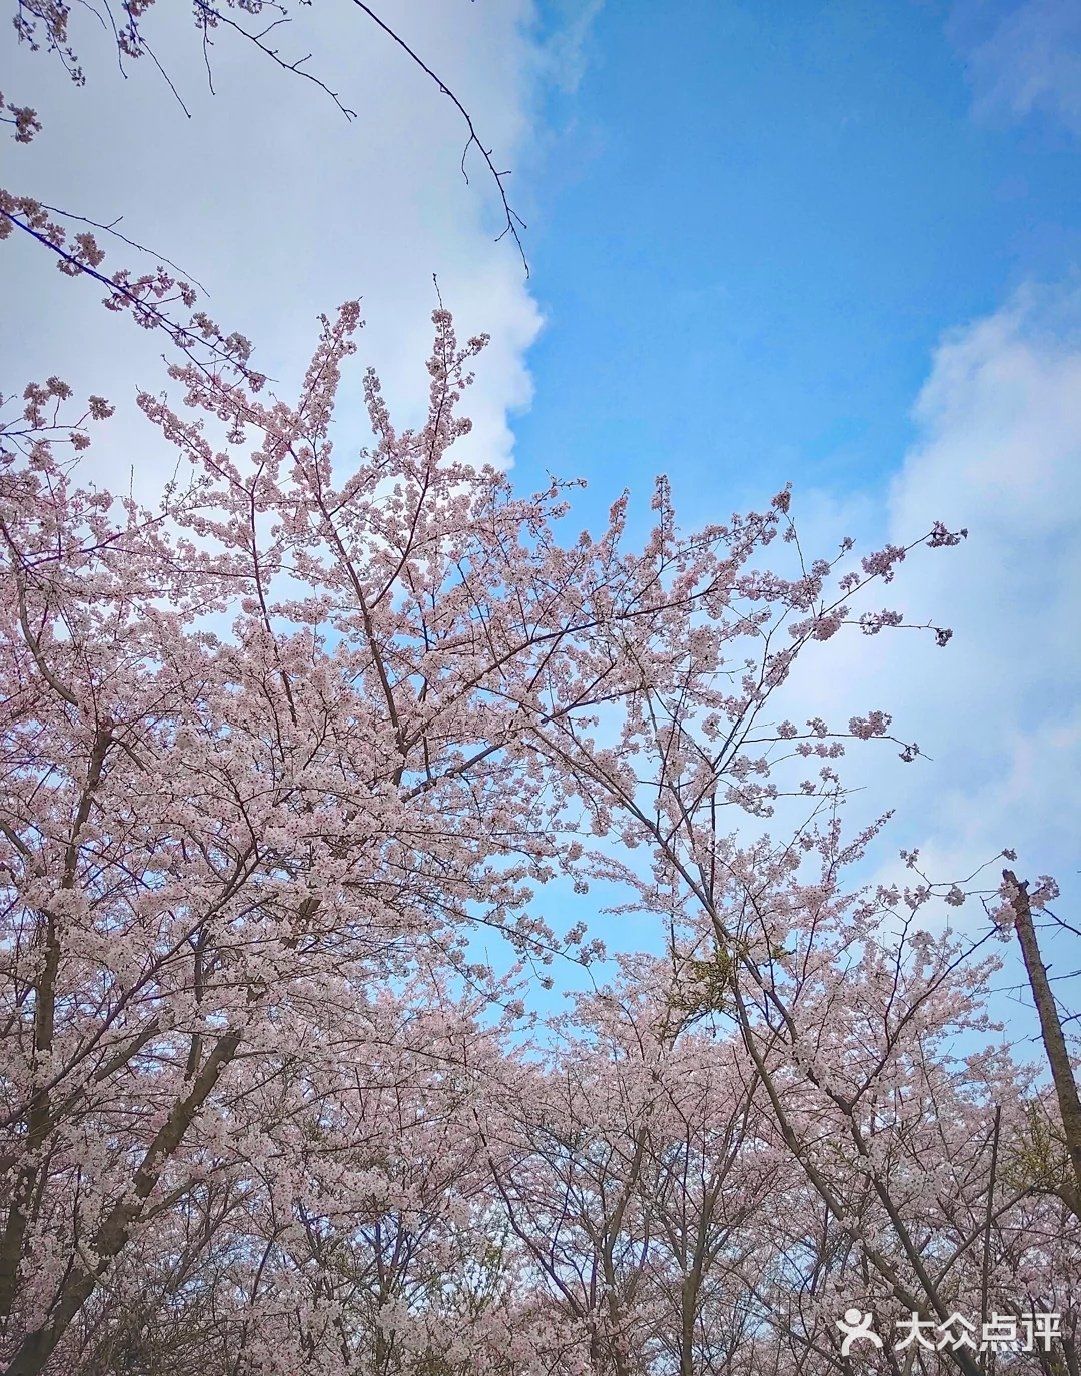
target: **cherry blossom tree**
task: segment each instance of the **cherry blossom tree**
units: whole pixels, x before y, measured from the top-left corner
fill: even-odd
[[[1079,1376],[1076,1072],[1031,921],[1049,886],[932,883],[912,854],[908,886],[860,886],[854,875],[878,829],[847,831],[843,756],[852,743],[921,758],[880,706],[840,722],[788,720],[778,698],[806,650],[846,635],[951,633],[879,602],[907,558],[957,545],[965,535],[935,523],[906,546],[805,556],[784,489],[762,509],[683,533],[662,477],[644,544],[630,541],[631,495],[617,496],[603,529],[567,538],[573,480],[525,496],[476,458],[459,405],[484,338],[458,343],[448,312],[436,311],[425,423],[396,429],[372,371],[359,380],[372,436],[365,449],[331,444],[361,318],[354,302],[327,319],[297,398],[275,397],[252,365],[251,344],[199,311],[196,289],[170,264],[138,274],[104,265],[103,226],[0,191],[0,235],[22,231],[172,348],[167,390],[138,404],[178,457],[157,508],[80,483],[79,454],[107,439],[111,404],[95,395],[79,406],[63,378],[30,382],[0,429],[0,1351],[10,1373],[388,1376],[803,1376],[1021,1371]],[[626,957],[564,1016],[529,1022],[522,1001],[566,958],[588,968],[601,951],[588,929],[597,884],[618,892],[611,918],[644,912],[663,936],[666,954]],[[1053,1083],[1002,1044],[988,1013],[1002,936],[1016,930],[1039,1009]],[[277,48],[268,4],[196,5],[198,38],[230,37],[304,79],[304,65]],[[1041,1313],[1061,1317],[1056,1346],[1019,1353],[939,1340],[962,1320]],[[62,4],[20,4],[18,29],[81,76]],[[837,1318],[856,1305],[884,1336],[907,1319],[911,1341],[845,1353]],[[115,33],[122,57],[154,59],[146,4],[128,0]],[[0,104],[16,142],[27,145],[40,127],[30,106]],[[503,182],[459,101],[447,92],[500,189]],[[977,893],[991,920],[949,921]]]
[[[655,495],[656,529],[639,554],[625,548],[626,498],[617,502],[605,532],[561,545],[552,525],[567,509],[564,485],[521,499],[500,475],[454,456],[469,428],[454,412],[482,339],[458,346],[447,314],[436,312],[428,420],[417,432],[394,429],[373,374],[363,381],[375,444],[338,472],[328,435],[359,312],[350,304],[324,330],[297,403],[261,399],[249,381],[184,360],[171,368],[185,404],[142,395],[142,411],[178,449],[182,464],[156,512],[77,484],[51,439],[68,395],[55,378],[32,390],[4,464],[4,765],[6,1206],[0,1272],[13,1372],[39,1371],[135,1271],[137,1257],[168,1256],[181,1275],[217,1275],[260,1316],[227,1323],[241,1353],[254,1323],[282,1362],[336,1361],[329,1335],[342,1325],[329,1257],[347,1253],[351,1310],[400,1304],[420,1238],[450,1237],[431,1196],[367,1140],[384,1041],[408,1061],[406,1042],[375,1028],[473,989],[515,1011],[512,992],[470,949],[477,925],[503,935],[522,964],[547,962],[562,945],[530,903],[530,889],[563,872],[582,887],[599,867],[641,883],[613,853],[589,852],[591,835],[662,839],[645,899],[670,907],[673,839],[686,814],[712,820],[691,842],[759,886],[791,875],[791,851],[739,855],[716,839],[718,802],[758,816],[779,796],[768,747],[781,740],[802,756],[836,756],[842,736],[887,735],[881,714],[837,733],[781,727],[749,750],[760,707],[805,643],[852,620],[850,580],[840,602],[821,599],[827,565],[789,579],[760,568],[762,552],[788,524],[786,492],[767,511],[680,537],[663,483]],[[617,1277],[638,1244],[619,1230],[642,1213],[647,1137],[631,1133],[610,1218],[594,1237],[610,1330],[621,1330]],[[260,1276],[290,1277],[288,1315],[270,1325]],[[860,583],[889,576],[903,550],[868,557]],[[660,751],[653,783],[632,767],[648,732]],[[440,1148],[462,1182],[476,1169],[480,1138],[461,1160]],[[738,936],[775,962],[785,935]],[[809,895],[795,887],[785,900],[793,922],[807,919]],[[686,745],[698,722],[715,752],[711,763]],[[106,410],[95,400],[70,430],[78,439]],[[394,1148],[413,1160],[401,1115]],[[620,750],[601,744],[600,729],[623,733]],[[644,790],[659,784],[655,813],[643,812]],[[774,622],[797,629],[776,651]],[[822,794],[837,796],[831,767],[823,766]],[[505,1219],[519,1240],[527,1228],[512,1208]],[[372,1151],[387,1202],[379,1212]],[[479,1214],[506,1203],[497,1190]]]
[[[1068,1188],[1031,1167],[1034,1124],[1049,1124],[1053,1144],[1056,1118],[1047,1091],[1006,1052],[989,1047],[989,982],[1002,963],[990,952],[994,926],[967,940],[933,929],[936,900],[948,911],[966,897],[960,885],[859,889],[844,878],[878,828],[846,841],[840,819],[843,788],[832,764],[793,792],[808,799],[808,816],[794,832],[748,842],[718,824],[719,800],[756,815],[773,815],[787,800],[776,782],[748,790],[725,780],[725,751],[799,738],[793,724],[757,725],[756,679],[748,677],[734,706],[750,725],[735,747],[730,718],[719,731],[702,713],[686,709],[686,681],[670,696],[644,689],[650,707],[625,718],[621,751],[574,766],[591,778],[594,806],[606,807],[624,845],[650,853],[648,874],[598,848],[593,861],[599,874],[620,878],[641,910],[670,916],[672,984],[660,1007],[713,1019],[745,1056],[745,1074],[770,1125],[766,1140],[782,1146],[805,1180],[802,1209],[777,1185],[787,1217],[807,1219],[800,1244],[775,1240],[774,1266],[801,1279],[797,1306],[769,1297],[765,1326],[790,1346],[778,1369],[822,1369],[839,1356],[836,1318],[852,1306],[876,1319],[881,1332],[913,1314],[928,1328],[946,1328],[961,1315],[1057,1313],[1064,1322],[1058,1362],[1077,1363],[1076,1226]],[[945,1344],[936,1359],[970,1374],[980,1370],[979,1333],[973,1343]],[[835,754],[825,722],[807,723],[820,744],[796,744],[796,759]],[[783,762],[743,756],[740,775],[778,778]],[[889,723],[878,713],[849,723],[853,735],[881,734]],[[869,1355],[882,1371],[900,1370],[892,1351]],[[720,1126],[727,1118],[719,1105],[707,1117]]]

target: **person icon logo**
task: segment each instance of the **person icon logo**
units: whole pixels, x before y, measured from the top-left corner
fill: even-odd
[[[846,1310],[843,1319],[834,1320],[836,1325],[845,1335],[841,1348],[841,1356],[845,1357],[849,1355],[853,1343],[860,1339],[866,1339],[879,1349],[883,1347],[882,1339],[873,1331],[872,1325],[873,1321],[871,1313],[866,1313],[854,1307]]]

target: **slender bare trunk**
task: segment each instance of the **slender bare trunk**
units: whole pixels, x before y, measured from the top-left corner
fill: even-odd
[[[1040,1022],[1042,1039],[1059,1105],[1064,1134],[1073,1177],[1072,1187],[1063,1194],[1064,1200],[1077,1217],[1081,1219],[1081,1102],[1057,1007],[1040,950],[1032,914],[1027,881],[1020,883],[1012,871],[1004,870],[1003,875],[1011,901],[1015,929]]]

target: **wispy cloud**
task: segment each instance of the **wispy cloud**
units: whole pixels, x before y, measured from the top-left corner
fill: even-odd
[[[1076,0],[1024,0],[1002,15],[988,33],[974,37],[972,17],[959,8],[954,25],[967,60],[978,110],[990,113],[1003,111],[1020,118],[1036,111],[1052,116],[1081,138],[1081,7]]]
[[[953,878],[1012,845],[1029,871],[1071,876],[1079,868],[1077,819],[1081,814],[1081,617],[1081,292],[1029,288],[993,314],[950,333],[941,341],[914,410],[919,434],[875,515],[865,500],[837,509],[820,495],[811,516],[824,544],[845,524],[868,540],[908,541],[937,519],[971,532],[959,549],[917,552],[904,564],[888,600],[916,619],[953,627],[955,640],[943,650],[913,632],[828,643],[798,686],[802,705],[832,717],[874,706],[892,711],[899,736],[916,741],[933,760],[906,765],[888,754],[855,750],[849,764],[866,793],[854,806],[863,813],[898,808],[888,846],[920,846],[937,878]]]
[[[545,65],[553,82],[567,93],[573,93],[581,83],[588,65],[588,42],[595,23],[604,6],[605,0],[564,0],[557,8],[557,27],[545,45]]]

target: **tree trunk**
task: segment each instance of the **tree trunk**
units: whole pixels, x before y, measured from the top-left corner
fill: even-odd
[[[1006,869],[1002,874],[1006,882],[1014,917],[1014,925],[1040,1022],[1042,1038],[1058,1101],[1073,1178],[1072,1188],[1064,1196],[1065,1201],[1077,1217],[1081,1218],[1081,1102],[1055,1000],[1041,955],[1032,915],[1027,882],[1019,882],[1012,871]]]

